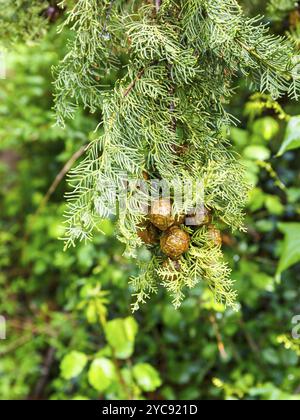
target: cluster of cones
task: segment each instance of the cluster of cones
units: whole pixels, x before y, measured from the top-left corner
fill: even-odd
[[[172,214],[172,204],[170,200],[162,198],[153,203],[149,216],[149,220],[142,226],[138,229],[138,234],[141,239],[146,245],[151,246],[160,244],[160,248],[162,252],[167,258],[163,263],[166,268],[171,264],[176,270],[180,271],[180,264],[178,259],[189,250],[191,241],[191,236],[186,230],[186,222],[188,221],[188,227],[199,227],[207,224],[211,238],[219,247],[222,243],[222,238],[221,233],[212,223],[212,219],[211,212],[204,207],[194,215],[190,216],[183,215],[174,217]]]

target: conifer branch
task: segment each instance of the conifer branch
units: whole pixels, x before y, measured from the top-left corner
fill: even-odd
[[[89,145],[84,145],[79,148],[71,157],[63,167],[59,173],[58,173],[53,182],[49,188],[47,192],[43,198],[35,214],[36,215],[40,214],[40,213],[46,205],[47,203],[62,181],[78,159],[84,155],[88,149]]]
[[[124,98],[128,96],[128,95],[135,86],[136,84],[141,78],[144,74],[145,73],[145,69],[141,69],[136,77],[130,84],[126,89],[123,94],[123,96]]]
[[[103,117],[103,135],[92,143],[84,159],[71,173],[73,192],[68,195],[69,205],[66,215],[66,247],[75,245],[76,241],[91,239],[99,221],[111,213],[111,195],[108,186],[112,184],[121,191],[124,184],[124,171],[132,181],[138,182],[146,172],[151,179],[165,180],[169,186],[176,180],[182,182],[188,177],[202,181],[204,192],[202,205],[211,212],[213,227],[226,225],[233,229],[243,230],[244,207],[248,197],[249,186],[245,179],[243,166],[223,135],[224,129],[237,122],[224,108],[232,97],[235,76],[241,74],[257,89],[273,98],[288,94],[296,99],[300,91],[300,81],[294,59],[294,45],[290,40],[272,35],[260,18],[247,18],[236,0],[174,0],[156,1],[134,8],[134,14],[130,9],[132,2],[101,0],[78,0],[65,23],[73,29],[75,37],[69,47],[69,52],[56,71],[56,111],[59,123],[64,125],[66,118],[73,117],[78,107],[82,104],[93,112],[101,110]],[[236,309],[236,297],[228,265],[224,260],[220,245],[213,239],[211,227],[205,224],[192,228],[180,226],[190,239],[188,250],[182,255],[176,264],[169,264],[160,245],[148,246],[152,256],[151,261],[141,265],[140,275],[131,280],[135,299],[132,310],[136,310],[162,285],[170,293],[175,307],[179,307],[187,291],[201,282],[211,290],[216,301]],[[124,207],[118,216],[118,236],[126,245],[127,252],[134,257],[142,242],[139,232],[145,221],[145,214],[140,209],[149,205],[147,197],[134,198],[134,191],[127,191],[124,198]],[[102,89],[108,73],[119,69],[125,50],[127,55],[127,65],[113,88]],[[180,204],[176,204],[176,215],[184,215],[197,204],[194,196]]]

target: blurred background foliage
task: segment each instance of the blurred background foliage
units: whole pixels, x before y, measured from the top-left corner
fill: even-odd
[[[163,290],[133,318],[130,312],[131,297],[127,279],[136,272],[135,264],[122,256],[123,246],[114,238],[114,221],[104,220],[101,228],[106,235],[98,235],[94,242],[63,252],[63,243],[56,238],[63,236],[64,193],[68,190],[65,179],[48,195],[49,188],[67,161],[92,139],[101,115],[90,116],[80,110],[65,130],[53,126],[52,68],[63,55],[68,34],[57,35],[54,26],[39,44],[18,45],[8,53],[7,78],[0,81],[0,314],[7,318],[7,340],[0,342],[0,399],[251,399],[300,399],[300,342],[291,338],[292,317],[300,313],[299,272],[300,250],[300,180],[299,172],[300,122],[300,105],[284,99],[278,104],[263,95],[250,95],[245,82],[239,81],[236,97],[229,110],[242,122],[228,134],[248,169],[248,177],[254,185],[247,211],[248,234],[223,233],[224,250],[232,267],[240,302],[240,311],[236,313],[216,304],[201,286],[192,291],[179,310],[175,311]],[[249,14],[266,13],[275,31],[293,36],[297,43],[300,33],[300,14],[293,1],[285,0],[268,3],[253,0],[245,2]],[[111,74],[106,82],[113,83],[116,75]],[[148,258],[142,250],[139,259]]]

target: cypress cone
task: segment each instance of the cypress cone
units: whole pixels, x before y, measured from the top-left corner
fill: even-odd
[[[155,226],[162,231],[165,231],[175,223],[175,219],[172,215],[172,205],[170,199],[163,198],[156,201],[152,204],[151,212],[150,216],[150,220],[154,226]]]
[[[211,216],[211,212],[205,207],[201,208],[203,209],[198,210],[193,214],[187,218],[188,225],[193,226],[201,226],[210,224],[211,222],[212,217]]]
[[[158,243],[159,242],[158,233],[157,229],[150,223],[148,223],[145,227],[141,226],[138,230],[138,235],[145,244],[150,245],[154,245]]]
[[[188,233],[181,229],[177,226],[173,226],[167,230],[163,235],[160,242],[162,252],[174,260],[178,259],[183,254],[188,251],[190,243],[190,237]]]
[[[214,225],[210,225],[208,229],[209,229],[209,237],[217,246],[221,246],[223,241],[222,239],[222,235],[220,230],[215,227]]]

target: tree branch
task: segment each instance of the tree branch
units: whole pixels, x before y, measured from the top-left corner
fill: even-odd
[[[66,175],[70,170],[76,161],[86,152],[90,145],[90,144],[83,146],[73,154],[58,174],[46,193],[41,202],[39,206],[33,215],[33,218],[24,239],[27,240],[31,232],[31,229],[34,224],[34,222],[46,205],[51,197],[58,187]]]
[[[225,351],[225,346],[223,341],[216,318],[213,314],[209,318],[210,323],[212,324],[217,341],[217,344],[220,355],[223,360],[227,360],[228,356],[226,350]]]
[[[127,97],[128,95],[135,86],[137,82],[141,79],[145,72],[145,69],[142,69],[138,74],[137,76],[130,84],[124,92],[123,95],[123,97]]]

